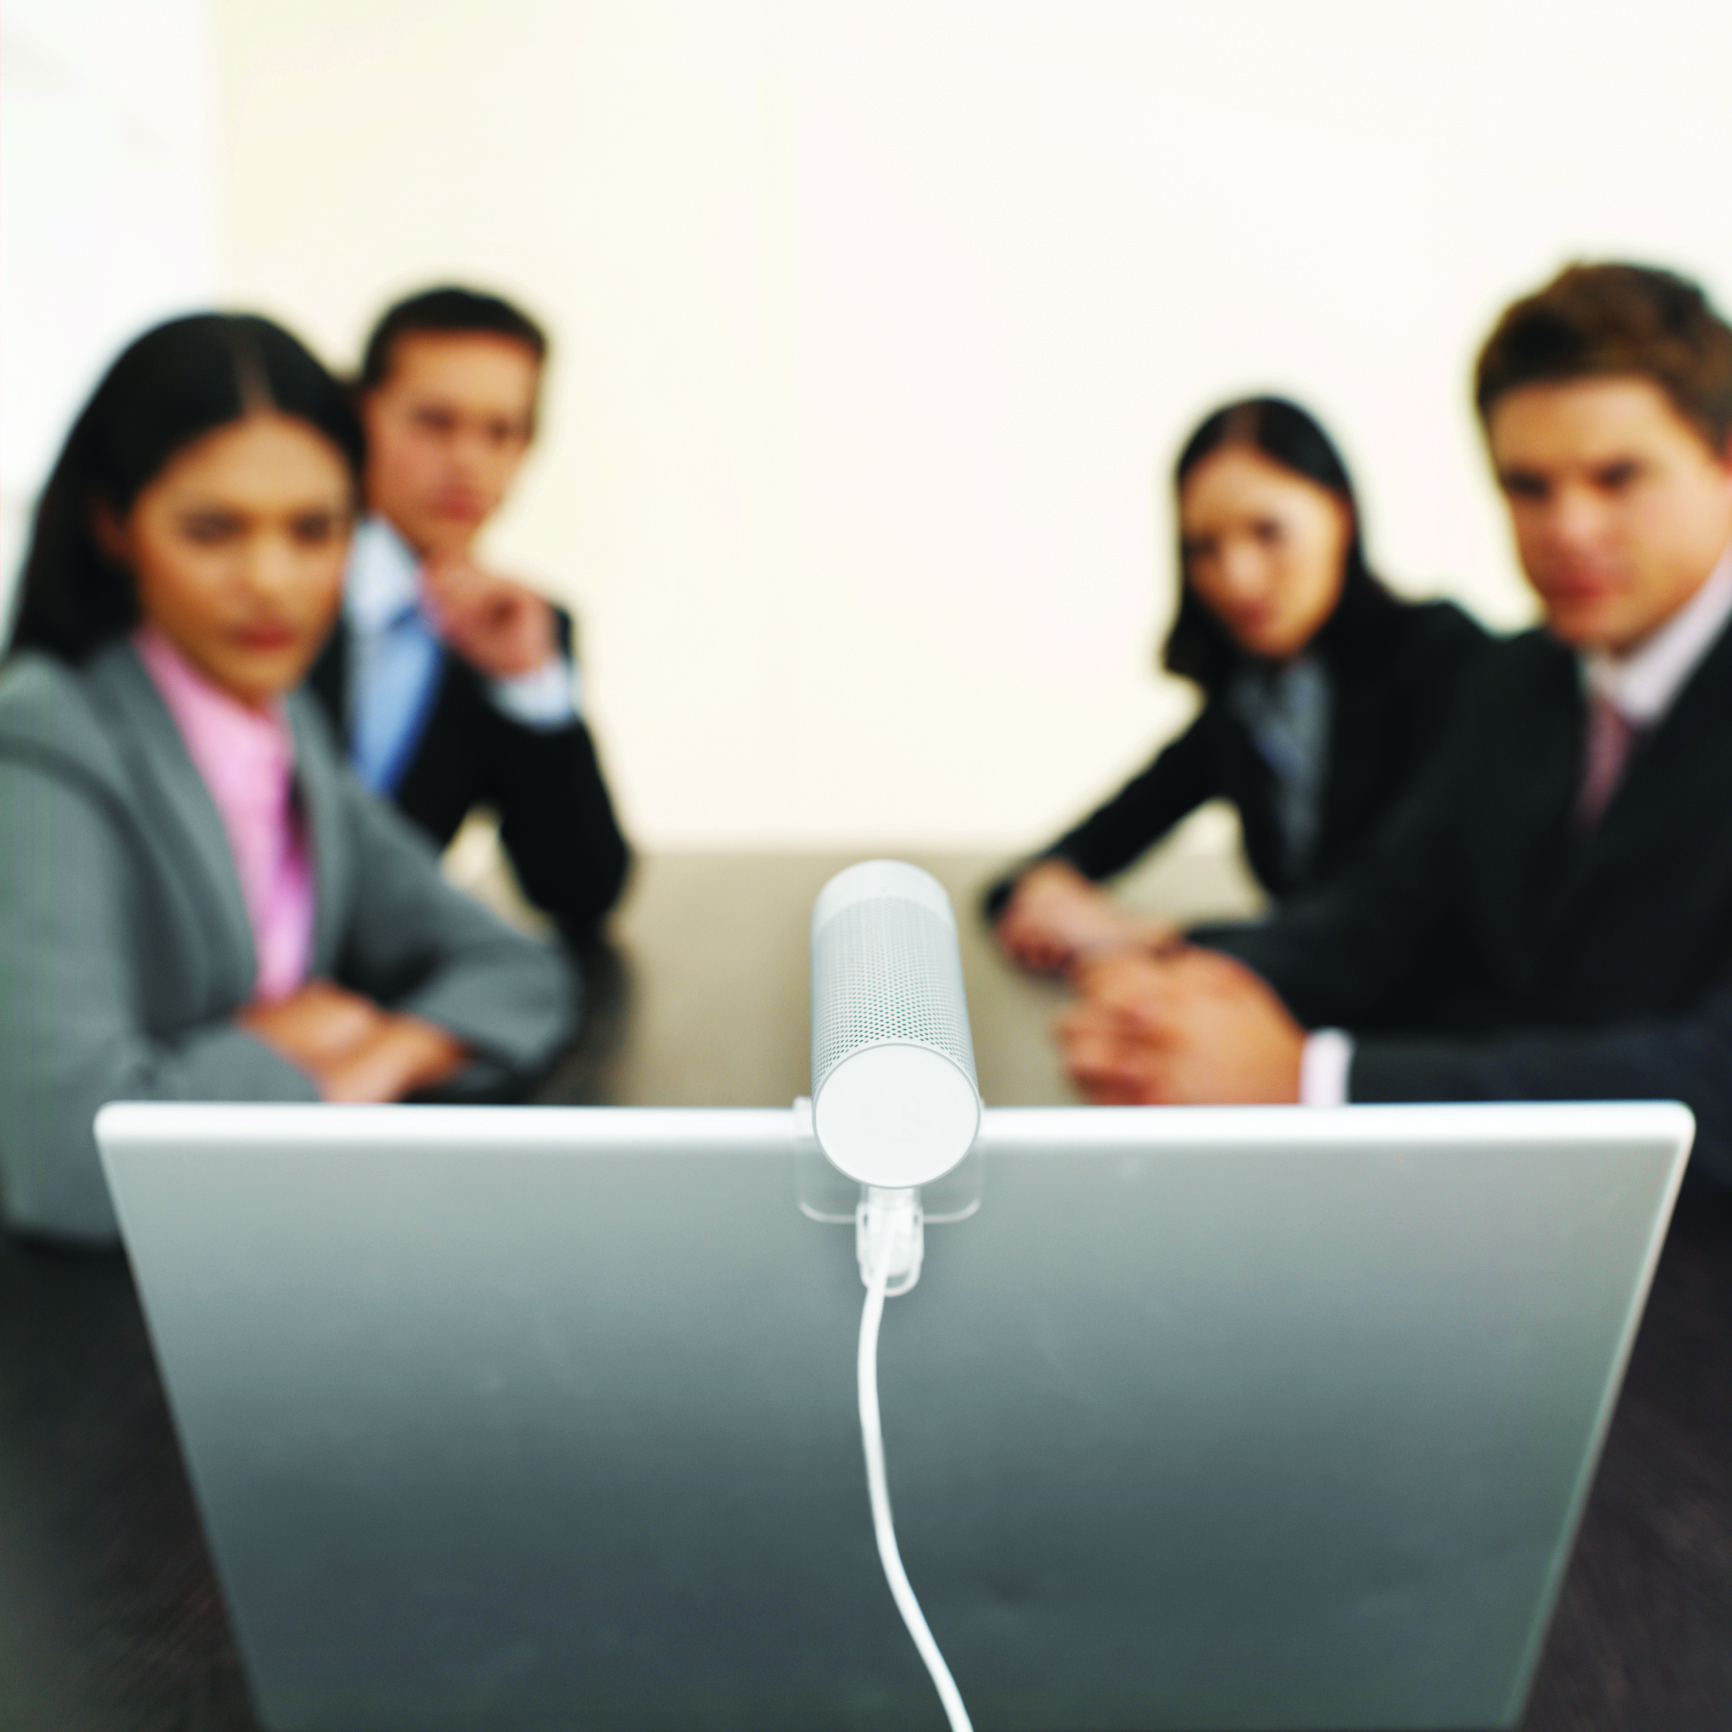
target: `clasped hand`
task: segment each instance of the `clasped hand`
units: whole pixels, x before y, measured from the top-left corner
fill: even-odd
[[[1056,973],[1072,969],[1085,957],[1121,950],[1157,951],[1178,937],[1175,927],[1128,913],[1066,861],[1051,859],[1038,862],[1022,874],[994,929],[1001,944],[1014,961],[1037,972]]]
[[[1056,1030],[1070,1076],[1090,1099],[1099,1104],[1205,1104],[1298,1102],[1304,1031],[1265,982],[1243,964],[1219,952],[1178,943],[1157,954],[1120,951],[1080,962],[1072,973],[1079,1000],[1061,1017]]]
[[[326,980],[311,980],[279,1001],[249,1005],[236,1018],[241,1027],[310,1077],[325,1101],[360,1103],[393,1101],[449,1078],[465,1063],[468,1050],[447,1031],[422,1018],[388,1011],[373,1001]]]

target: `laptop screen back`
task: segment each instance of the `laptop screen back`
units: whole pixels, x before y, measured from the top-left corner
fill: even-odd
[[[117,1106],[98,1132],[195,1489],[262,1715],[276,1729],[893,1728],[937,1725],[938,1708],[881,1578],[866,1507],[853,1367],[862,1292],[851,1233],[797,1209],[795,1115],[771,1111]],[[1009,1109],[985,1115],[979,1213],[928,1232],[924,1274],[885,1314],[880,1377],[891,1491],[906,1568],[979,1728],[1449,1728],[1513,1725],[1519,1716],[1684,1160],[1690,1119],[1676,1106],[1213,1110]]]

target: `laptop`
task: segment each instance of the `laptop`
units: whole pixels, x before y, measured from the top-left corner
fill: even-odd
[[[261,1719],[275,1732],[493,1732],[942,1727],[943,1715],[882,1578],[867,1507],[854,1367],[864,1288],[846,1210],[816,1202],[806,1124],[794,1111],[115,1104],[99,1116],[98,1138],[191,1478]],[[919,1285],[886,1305],[879,1354],[883,1430],[901,1557],[980,1732],[1194,1732],[1507,1727],[1518,1723],[1686,1158],[1693,1123],[1676,1104],[1309,1109],[990,1108],[949,1224],[929,1224]]]

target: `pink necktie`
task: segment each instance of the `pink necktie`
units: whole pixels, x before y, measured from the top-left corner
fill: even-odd
[[[1636,736],[1636,729],[1611,702],[1596,690],[1590,692],[1584,772],[1573,815],[1575,827],[1584,834],[1596,828],[1623,774]]]

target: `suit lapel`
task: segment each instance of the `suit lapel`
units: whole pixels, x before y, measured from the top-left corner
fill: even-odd
[[[306,678],[306,686],[318,696],[340,735],[347,738],[352,718],[349,713],[349,684],[348,680],[349,630],[346,619],[339,617]]]
[[[295,746],[295,778],[304,830],[313,868],[315,913],[310,971],[315,976],[334,976],[342,947],[345,912],[354,904],[353,859],[343,819],[344,794],[340,779],[347,773],[332,754],[321,716],[315,715],[310,698],[297,692],[288,699],[288,715]]]
[[[1614,791],[1599,832],[1611,838],[1643,829],[1659,807],[1671,810],[1698,790],[1715,806],[1723,807],[1732,791],[1727,785],[1732,768],[1732,625],[1724,629],[1652,732],[1635,747],[1621,783]]]
[[[251,925],[229,839],[211,795],[190,756],[175,721],[130,644],[123,640],[100,652],[91,665],[88,686],[94,704],[106,712],[117,753],[127,768],[129,782],[151,831],[163,837],[175,864],[178,886],[186,896],[194,925],[208,937],[214,978],[210,985],[217,1000],[243,1001],[250,996],[258,969]]]
[[[1543,976],[1546,939],[1568,863],[1567,821],[1579,748],[1576,666],[1568,652],[1534,632],[1506,642],[1490,653],[1460,718],[1460,733],[1442,768],[1446,778],[1429,795],[1468,815],[1455,842],[1458,857],[1445,868],[1459,876],[1454,890],[1480,971],[1498,982],[1497,997],[1519,1003],[1531,998]]]
[[[1621,881],[1633,868],[1652,880],[1647,864],[1676,844],[1688,848],[1689,837],[1675,838],[1680,826],[1698,833],[1704,825],[1718,829],[1732,793],[1732,626],[1723,632],[1651,733],[1637,744],[1597,827],[1578,843],[1559,892],[1556,921],[1571,927],[1603,887]]]

